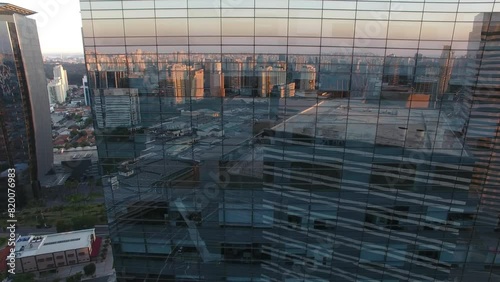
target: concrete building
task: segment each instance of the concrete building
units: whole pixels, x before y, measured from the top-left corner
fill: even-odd
[[[64,69],[62,65],[56,65],[55,67],[54,65],[53,72],[54,80],[59,79],[60,79],[62,87],[65,96],[69,89],[68,82],[67,73]]]
[[[299,83],[299,89],[304,91],[317,89],[316,88],[316,70],[314,66],[308,65],[303,65],[301,69],[300,67],[299,74],[299,78],[300,76]]]
[[[21,236],[16,239],[16,273],[39,272],[55,269],[61,267],[90,262],[93,250],[96,246],[96,239],[94,229],[83,230],[46,235],[37,235]]]
[[[278,98],[294,97],[295,95],[295,83],[290,83],[286,84],[279,84],[273,85],[273,87],[272,91],[276,91],[276,96],[280,97]]]
[[[257,82],[258,94],[261,97],[269,97],[274,86],[277,85],[284,85],[286,82],[286,69],[282,67],[278,66],[275,67],[271,66],[266,66],[268,67],[260,66],[256,71]]]
[[[210,93],[209,97],[225,97],[224,75],[222,71],[222,66],[220,62],[215,62],[210,64],[210,69],[208,74],[209,78],[209,87]]]
[[[175,104],[183,104],[187,101],[189,101],[192,99],[203,99],[204,95],[204,70],[202,69],[195,70],[194,68],[183,64],[174,64],[169,68],[169,72],[167,80],[170,84],[169,90],[169,94],[173,99]]]
[[[239,93],[243,85],[243,61],[236,59],[227,58],[224,62],[223,70],[225,82],[224,81],[225,89],[231,91],[235,93]]]
[[[84,98],[86,107],[87,106],[91,106],[90,92],[88,82],[87,76],[85,74],[82,79],[82,85],[84,93]]]
[[[49,95],[49,100],[51,104],[59,103],[61,104],[65,102],[66,100],[66,91],[64,90],[64,86],[61,79],[59,78],[55,78],[55,79],[48,82],[47,88]]]

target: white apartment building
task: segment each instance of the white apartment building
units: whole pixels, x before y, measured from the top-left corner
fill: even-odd
[[[64,103],[66,99],[66,92],[64,87],[63,82],[60,78],[54,78],[56,79],[50,81],[47,86],[47,90],[48,90],[50,104],[60,103]]]
[[[36,235],[20,236],[16,242],[16,273],[21,273],[50,270],[59,267],[89,262],[91,259],[92,247],[96,237],[94,228],[82,230],[38,236]]]

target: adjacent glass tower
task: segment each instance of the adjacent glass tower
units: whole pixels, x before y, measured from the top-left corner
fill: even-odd
[[[120,281],[409,281],[496,281],[500,261],[498,254],[498,186],[499,86],[496,64],[500,7],[495,1],[373,1],[267,0],[231,1],[227,0],[81,1],[84,43],[90,93],[117,273]]]
[[[15,168],[17,176],[16,207],[22,207],[27,201],[38,197],[40,192],[39,179],[43,176],[52,168],[53,160],[50,111],[42,57],[35,20],[25,17],[35,12],[10,4],[0,3],[0,185],[3,189],[1,197],[3,203],[7,204],[7,174],[9,168]]]

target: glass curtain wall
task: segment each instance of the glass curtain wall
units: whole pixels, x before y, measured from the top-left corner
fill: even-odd
[[[500,262],[498,247],[498,140],[499,120],[498,39],[500,4],[493,1],[417,1],[223,0],[90,1],[80,0],[87,72],[117,276],[120,280],[185,281],[438,281],[450,279],[496,281]]]

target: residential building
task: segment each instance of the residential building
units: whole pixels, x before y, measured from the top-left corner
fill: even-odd
[[[86,75],[84,75],[82,79],[82,85],[84,92],[84,97],[86,107],[91,105],[90,94],[88,83],[88,80]]]
[[[69,90],[67,74],[66,70],[64,69],[62,65],[58,64],[59,65],[54,66],[53,71],[54,80],[59,79],[61,83],[63,90],[65,97],[66,95],[68,90]]]
[[[66,100],[66,92],[64,88],[63,84],[60,78],[55,78],[57,79],[52,80],[47,84],[47,88],[49,95],[49,100],[50,104],[60,103],[61,104],[65,102]]]
[[[171,83],[170,88],[166,91],[170,90],[169,96],[173,97],[174,104],[182,104],[187,102],[191,99],[202,99],[204,96],[204,70],[202,69],[195,70],[194,68],[183,64],[173,64],[169,69],[167,81]]]
[[[304,91],[308,90],[312,90],[316,89],[316,70],[314,66],[308,65],[303,65],[299,72],[300,77],[299,84],[299,89]]]

